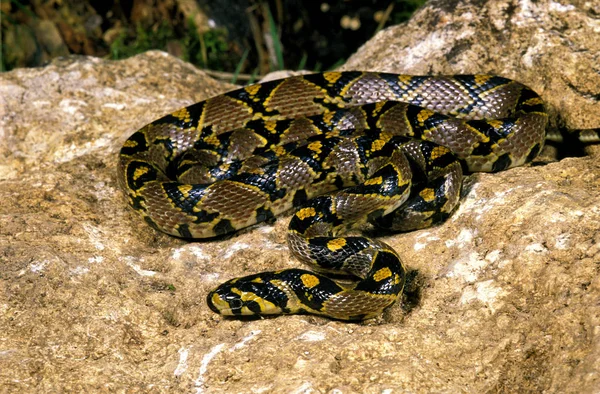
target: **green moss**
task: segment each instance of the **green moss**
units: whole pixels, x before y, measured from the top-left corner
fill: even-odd
[[[198,34],[196,27],[192,20],[188,20],[188,35],[181,40],[184,50],[184,60],[188,61],[203,68],[218,70],[228,69],[225,67],[232,64],[231,56],[229,52],[228,35],[226,30],[217,28],[210,30],[203,34]]]
[[[139,25],[135,28],[135,33],[124,31],[113,42],[110,46],[110,54],[112,59],[123,59],[153,49],[166,51],[169,43],[177,43],[180,50],[182,59],[203,68],[209,68],[217,70],[222,70],[231,65],[235,66],[237,59],[231,59],[229,48],[227,32],[223,29],[213,29],[203,34],[198,34],[197,29],[192,19],[189,19],[184,34],[179,34],[166,22],[153,29],[147,29]]]
[[[166,50],[168,41],[175,39],[176,35],[172,28],[165,22],[154,29],[145,29],[140,25],[136,26],[135,34],[129,34],[125,31],[120,34],[117,38],[110,46],[110,54],[113,59],[122,59],[153,49]]]

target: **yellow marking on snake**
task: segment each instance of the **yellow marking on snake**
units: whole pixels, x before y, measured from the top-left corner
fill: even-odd
[[[300,278],[305,287],[309,289],[313,288],[319,285],[320,282],[317,276],[309,274],[302,274]]]
[[[409,75],[399,75],[398,77],[398,81],[403,85],[407,85],[411,83],[413,81],[413,77]]]
[[[254,96],[258,93],[261,88],[262,85],[258,84],[254,84],[256,85],[251,85],[244,88],[244,89],[250,96]]]
[[[334,252],[346,246],[347,242],[345,238],[335,238],[330,241],[327,243],[327,247],[329,250]]]
[[[296,214],[297,217],[302,220],[312,217],[316,216],[316,211],[314,208],[310,207],[306,208],[304,208],[299,210]]]
[[[330,83],[328,84],[333,84],[339,80],[341,78],[342,74],[339,72],[324,72],[323,75],[324,79],[328,81]]]
[[[433,149],[432,148],[431,156],[432,160],[435,160],[447,154],[448,154],[449,150],[446,148],[442,146],[438,146]]]
[[[490,139],[487,135],[483,133],[479,130],[472,126],[468,124],[465,124],[468,130],[474,134],[478,135],[478,136],[481,140],[481,142],[486,143],[487,143],[491,140]]]
[[[385,141],[381,139],[374,140],[371,146],[372,151],[376,152],[377,151],[381,150],[386,143]]]
[[[141,177],[147,173],[148,173],[149,169],[146,167],[139,167],[134,170],[133,178],[134,180],[138,180]]]
[[[285,155],[288,152],[281,146],[277,145],[271,148],[276,155],[280,157]]]
[[[530,105],[537,105],[544,104],[543,99],[542,101],[541,97],[533,97],[535,98],[531,98],[525,101],[525,104]]]
[[[264,128],[274,134],[275,134],[278,132],[277,128],[278,122],[273,120],[268,120],[264,122]]]
[[[492,76],[486,75],[475,75],[475,77],[474,79],[476,84],[478,85],[482,85],[489,81],[491,77]]]
[[[435,193],[434,189],[428,188],[424,188],[419,194],[422,199],[427,202],[432,202],[435,198]]]
[[[220,145],[220,142],[217,136],[216,135],[212,135],[204,139],[204,140],[206,143],[211,145],[217,147]]]
[[[334,117],[335,113],[333,112],[325,112],[327,113],[323,114],[323,122],[328,125],[331,125],[333,117]]]
[[[182,195],[183,196],[179,199],[182,201],[189,197],[189,192],[193,189],[193,185],[188,185],[184,184],[178,186],[178,189]]]
[[[383,182],[383,178],[380,176],[377,177],[368,179],[363,183],[366,185],[381,185]]]
[[[217,294],[216,293],[211,296],[211,300],[214,306],[220,307],[218,308],[223,311],[227,311],[230,307],[230,305],[225,301]]]
[[[396,135],[390,132],[382,131],[379,136],[380,137],[379,139],[386,142],[386,143],[390,141],[390,139],[394,137]]]
[[[315,141],[307,145],[308,148],[317,154],[321,154],[322,144],[320,141]]]
[[[491,126],[497,129],[501,128],[504,124],[504,122],[500,120],[496,120],[492,119],[486,121]]]
[[[176,111],[171,114],[173,117],[177,118],[182,121],[187,122],[188,122],[191,120],[191,116],[187,108],[183,108],[181,109]]]
[[[420,124],[422,124],[433,115],[435,114],[433,111],[425,109],[424,109],[420,111],[417,116],[417,119]]]
[[[258,295],[251,292],[243,292],[236,288],[232,288],[232,293],[239,295],[241,302],[255,302],[260,307],[261,311],[265,311],[271,309],[276,309],[277,307],[276,305],[270,302],[263,298]],[[246,307],[242,308],[242,315],[250,315],[255,314],[251,310]]]
[[[394,274],[394,278],[393,280],[394,284],[400,284],[402,280],[402,279],[398,274]]]
[[[375,272],[374,276],[373,274],[373,279],[377,282],[379,282],[392,276],[392,272],[391,271],[388,267],[384,267]]]

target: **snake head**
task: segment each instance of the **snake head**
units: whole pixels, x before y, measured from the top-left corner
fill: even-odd
[[[242,311],[244,307],[244,303],[241,299],[239,295],[231,292],[218,291],[220,288],[209,293],[207,297],[207,304],[212,311],[219,314],[230,316],[239,315],[243,315]]]
[[[275,285],[268,280],[269,272],[231,280],[222,284],[207,295],[207,304],[212,311],[219,314],[229,316],[242,316],[261,315],[280,314],[286,311],[285,305],[287,298]]]

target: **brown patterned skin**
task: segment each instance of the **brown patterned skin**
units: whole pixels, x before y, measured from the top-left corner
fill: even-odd
[[[288,243],[294,254],[321,274],[297,269],[264,273],[230,280],[208,294],[209,308],[225,315],[292,313],[315,313],[346,321],[373,317],[395,302],[404,285],[405,269],[396,252],[386,244],[363,237],[343,237],[346,228],[367,221],[379,227],[401,232],[426,227],[445,219],[458,204],[463,171],[500,171],[532,160],[543,146],[548,119],[541,98],[521,83],[498,77],[479,75],[425,77],[363,72],[333,72],[295,77],[250,86],[183,108],[138,130],[124,144],[119,156],[119,179],[132,207],[154,228],[182,238],[208,238],[232,232],[262,221],[270,221],[281,212],[300,206],[290,223]],[[333,280],[324,273],[342,273],[356,279],[350,286]]]

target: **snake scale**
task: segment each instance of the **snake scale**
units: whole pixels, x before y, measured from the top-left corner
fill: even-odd
[[[394,231],[406,231],[427,227],[444,220],[458,204],[463,173],[479,171],[495,172],[526,163],[536,157],[544,143],[548,118],[541,97],[521,83],[490,75],[414,76],[367,72],[326,72],[252,85],[183,108],[146,125],[128,138],[120,151],[118,170],[120,184],[132,208],[153,228],[181,238],[208,238],[230,233],[262,221],[272,221],[277,214],[298,207],[289,225],[288,244],[294,256],[319,272],[295,269],[261,273],[227,281],[208,294],[207,301],[211,310],[226,315],[261,315],[287,313],[313,313],[344,320],[358,320],[373,317],[395,302],[404,287],[405,268],[397,253],[385,243],[364,237],[342,235],[350,227],[369,221],[373,226]],[[333,280],[331,273],[348,277],[353,281]]]

